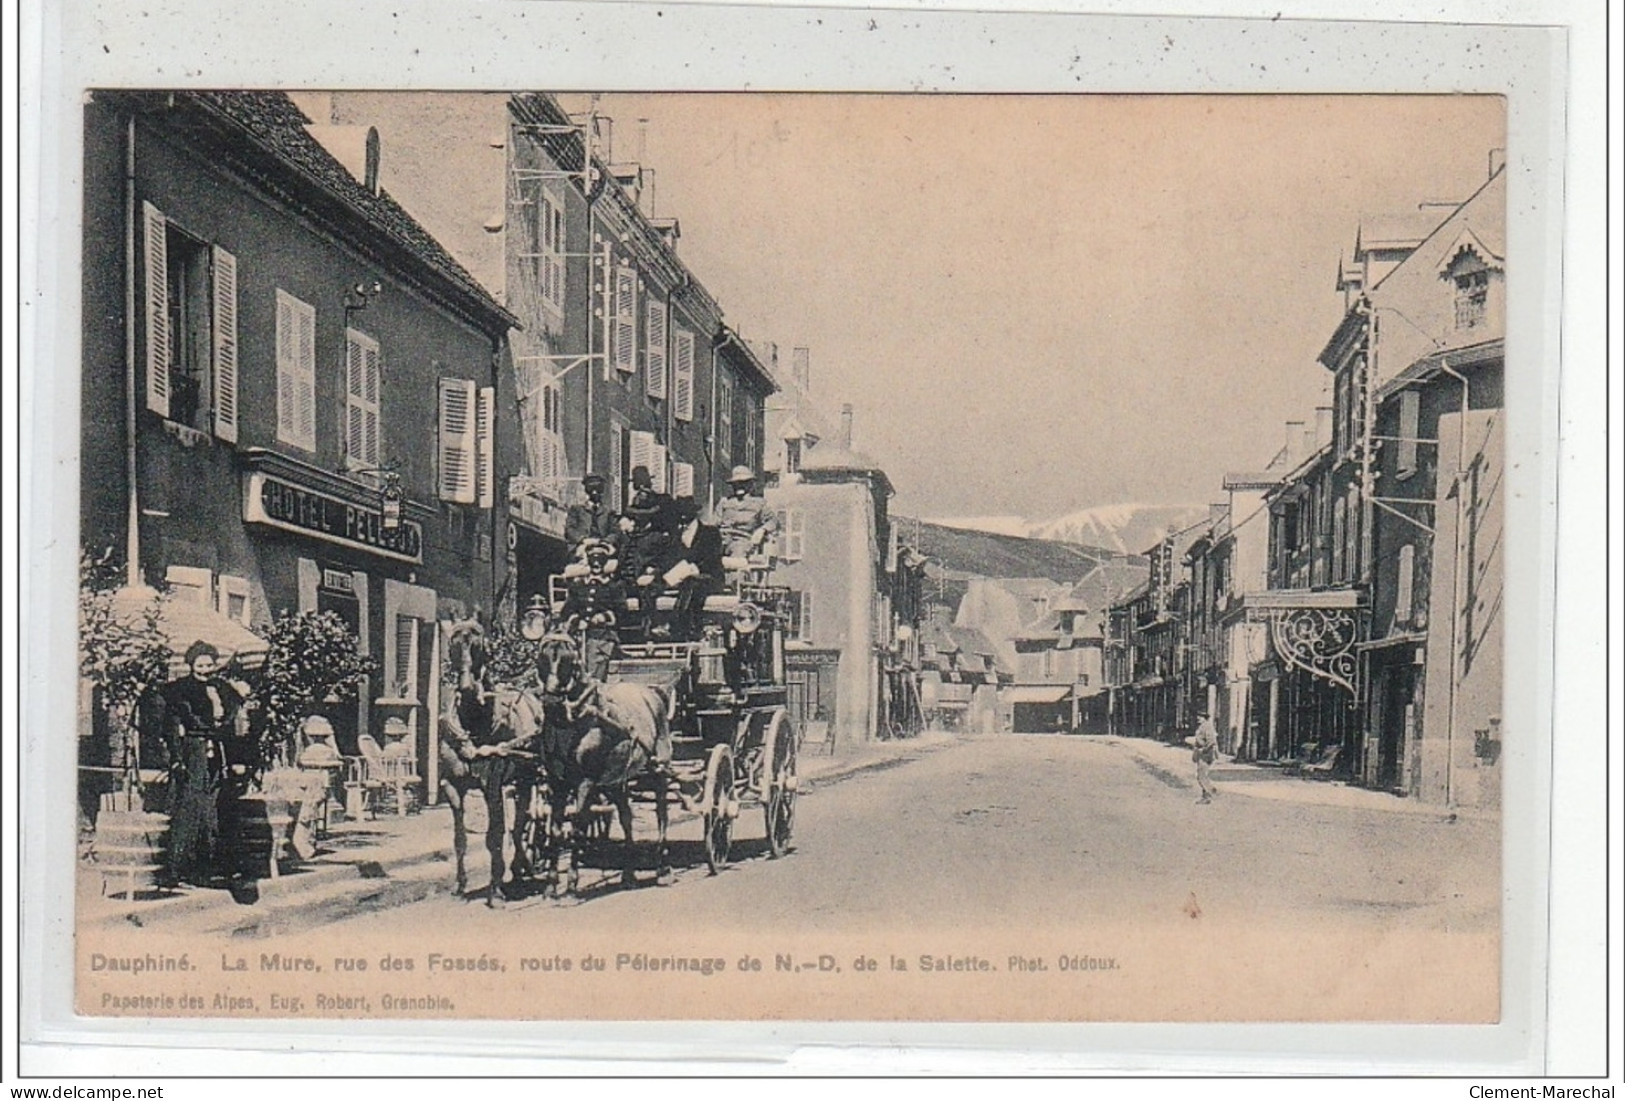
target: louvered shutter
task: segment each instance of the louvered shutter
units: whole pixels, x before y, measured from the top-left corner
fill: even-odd
[[[654,467],[654,450],[657,445],[653,433],[633,430],[630,434],[630,468],[628,472],[628,478],[632,471],[641,466],[648,470],[653,480],[657,478]]]
[[[476,500],[475,471],[475,438],[476,396],[474,383],[470,380],[448,378],[439,381],[439,497],[455,503],[473,504]]]
[[[363,402],[364,376],[365,370],[363,349],[355,333],[347,333],[346,355],[345,454],[352,464],[359,466],[365,464],[365,428]]]
[[[614,323],[612,327],[612,355],[614,366],[622,372],[631,372],[635,369],[636,337],[636,273],[631,267],[621,266],[616,270]]]
[[[682,462],[673,463],[673,486],[672,493],[674,497],[694,497],[694,469],[693,464]]]
[[[689,421],[693,420],[694,376],[694,337],[692,333],[679,329],[676,334],[675,357],[672,383],[673,387],[673,414],[678,420]]]
[[[477,480],[477,507],[488,509],[494,505],[494,436],[495,388],[486,387],[479,390],[476,420]]]
[[[213,387],[215,435],[225,441],[234,443],[238,440],[239,400],[237,327],[237,269],[235,256],[216,245],[213,251]]]
[[[651,464],[650,468],[653,490],[662,493],[667,493],[669,484],[668,473],[667,449],[664,445],[654,444],[651,449]]]
[[[296,302],[295,315],[297,334],[297,376],[295,389],[296,407],[295,427],[300,445],[309,450],[315,450],[315,313],[313,308],[302,302]]]
[[[646,357],[646,390],[650,397],[662,399],[667,396],[667,304],[657,297],[651,296],[647,308]]]
[[[164,417],[169,417],[170,377],[170,346],[167,253],[167,223],[164,215],[150,203],[143,201],[145,233],[145,279],[147,326],[146,387],[148,408]]]
[[[297,357],[295,352],[296,328],[291,301],[280,289],[276,297],[276,362],[277,384],[277,436],[280,441],[293,442],[296,435],[295,418],[296,399],[294,390],[297,371]]]
[[[379,467],[382,459],[381,436],[381,350],[377,343],[369,340],[363,346],[363,379],[364,423],[363,427],[364,459],[370,466]]]

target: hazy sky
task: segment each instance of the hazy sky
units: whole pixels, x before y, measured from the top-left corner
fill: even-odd
[[[1021,514],[1037,520],[1082,507],[1122,502],[1199,503],[1218,498],[1223,472],[1261,467],[1280,444],[1285,420],[1312,417],[1327,374],[1314,362],[1343,312],[1334,277],[1363,212],[1415,211],[1420,200],[1463,200],[1486,178],[1488,151],[1505,145],[1503,103],[1495,97],[605,95],[599,110],[615,119],[615,159],[653,167],[656,214],[681,219],[680,253],[744,337],[811,347],[815,393],[829,406],[856,405],[855,445],[883,463],[899,491],[895,507],[921,515]]]

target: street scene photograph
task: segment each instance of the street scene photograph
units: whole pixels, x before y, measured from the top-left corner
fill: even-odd
[[[1503,709],[1507,102],[1491,95],[1036,95],[165,90],[96,88],[82,103],[77,774],[73,882],[74,1010],[84,1017],[1494,1023],[1503,1018],[1503,803],[1521,774],[1503,768]]]

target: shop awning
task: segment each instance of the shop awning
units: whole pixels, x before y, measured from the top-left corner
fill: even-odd
[[[1054,704],[1064,701],[1071,693],[1071,685],[1015,685],[1002,690],[1003,702],[1010,704]]]
[[[211,644],[220,652],[222,664],[236,658],[239,665],[246,668],[256,668],[264,661],[268,648],[267,643],[243,625],[221,613],[201,604],[172,599],[164,603],[158,621],[159,628],[168,642],[173,655],[170,665],[172,675],[183,675],[186,671],[183,655],[194,642],[201,641]]]

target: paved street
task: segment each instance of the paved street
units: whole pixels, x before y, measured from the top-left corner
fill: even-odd
[[[1145,742],[1092,738],[1002,737],[964,741],[888,769],[868,772],[807,792],[799,804],[795,851],[783,861],[765,858],[758,812],[741,817],[733,866],[715,878],[706,873],[693,820],[673,827],[678,880],[668,888],[653,887],[648,872],[632,891],[585,871],[588,899],[578,903],[529,898],[495,911],[446,895],[341,922],[345,933],[421,930],[451,923],[468,932],[526,926],[556,930],[740,929],[832,934],[942,926],[1020,928],[1068,922],[1138,926],[1187,921],[1198,912],[1216,923],[1311,928],[1330,919],[1345,929],[1494,933],[1498,926],[1497,830],[1492,822],[1313,804],[1247,794],[1244,783],[1227,785],[1213,805],[1197,805],[1188,772],[1168,767],[1179,755]],[[1306,781],[1275,780],[1249,786],[1291,787]]]

